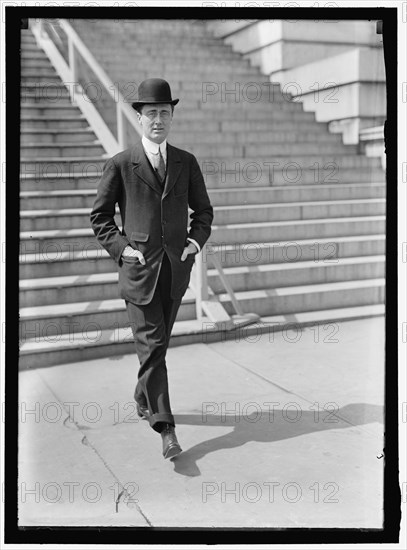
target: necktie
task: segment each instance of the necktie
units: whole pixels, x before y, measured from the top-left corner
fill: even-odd
[[[158,153],[157,153],[155,158],[156,162],[155,168],[158,175],[162,183],[164,181],[166,169],[164,160],[160,150],[160,148]]]

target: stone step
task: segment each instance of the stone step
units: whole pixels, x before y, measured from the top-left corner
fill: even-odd
[[[298,201],[352,200],[361,199],[381,199],[385,197],[386,189],[384,184],[350,184],[352,183],[341,186],[336,184],[332,185],[285,186],[261,187],[253,187],[245,189],[238,188],[232,189],[213,189],[209,191],[212,204],[215,206],[242,205],[261,203],[290,203]]]
[[[84,28],[88,28],[92,29],[95,24],[98,30],[103,30],[108,34],[120,30],[126,30],[129,34],[143,31],[147,31],[148,36],[156,33],[160,33],[163,28],[169,31],[169,32],[186,28],[187,32],[191,31],[192,36],[203,34],[212,35],[207,29],[206,24],[200,20],[189,20],[187,27],[184,20],[174,19],[150,19],[122,20],[102,19],[97,21],[79,20],[75,19],[73,24],[76,29],[79,24],[79,29]]]
[[[123,37],[128,34],[128,38],[135,41],[135,45],[148,43],[148,38],[154,38],[154,40],[163,40],[163,32],[167,33],[167,39],[176,40],[180,40],[180,36],[185,40],[193,40],[199,43],[210,38],[212,43],[220,40],[215,39],[210,31],[200,21],[200,24],[189,21],[187,25],[181,20],[161,20],[157,19],[151,20],[146,20],[138,19],[133,21],[110,21],[110,26],[106,20],[101,22],[103,24],[96,23],[96,28],[91,28],[87,22],[82,20],[78,22],[87,25],[78,28],[86,31],[86,36],[95,37],[97,38],[100,32],[109,37],[116,36],[121,45],[127,44]],[[74,20],[75,29],[77,27],[77,20]]]
[[[51,84],[47,85],[40,84],[36,82],[32,83],[26,83],[21,86],[21,91],[30,92],[34,94],[41,95],[46,95],[49,91],[49,93],[53,92],[57,92],[62,95],[68,94],[68,89],[66,85],[60,80],[59,81]],[[69,88],[72,89],[72,85],[71,82]]]
[[[281,96],[276,96],[273,100],[266,97],[262,97],[255,101],[249,101],[245,98],[241,99],[232,97],[223,98],[220,96],[213,96],[203,97],[199,94],[188,97],[181,97],[180,102],[176,107],[176,113],[183,111],[194,111],[196,110],[220,114],[224,112],[233,111],[240,115],[240,111],[249,111],[250,114],[261,111],[266,114],[270,111],[280,110],[286,113],[307,112],[303,110],[302,104],[298,102],[287,101]]]
[[[39,174],[26,172],[21,174],[20,179],[20,188],[22,192],[31,192],[35,190],[39,192],[43,192],[50,193],[59,190],[86,190],[91,189],[96,190],[101,176],[101,170],[98,171],[94,170],[88,170],[83,174],[78,174],[66,172],[61,172],[57,175],[42,174],[40,177]]]
[[[343,237],[320,238],[305,240],[274,242],[242,243],[227,245],[220,243],[217,247],[215,241],[211,240],[213,247],[217,252],[223,267],[255,266],[268,264],[307,261],[329,261],[340,258],[381,255],[385,253],[385,234],[368,235]],[[80,251],[64,252],[53,249],[43,254],[29,243],[25,243],[20,247],[23,252],[20,257],[20,279],[27,279],[76,275],[89,275],[101,273],[111,273],[115,268],[115,264],[105,250],[93,246]],[[203,260],[212,266],[212,253],[209,249],[205,248]]]
[[[21,105],[32,104],[58,105],[60,107],[64,107],[71,104],[69,93],[65,87],[55,87],[57,86],[39,87],[35,88],[31,86],[29,87],[21,87]]]
[[[213,82],[220,83],[224,81],[232,81],[237,78],[243,87],[246,83],[259,81],[264,82],[265,77],[260,74],[258,68],[252,67],[245,61],[242,66],[238,65],[230,67],[228,64],[214,63],[202,64],[194,67],[191,62],[189,69],[191,72],[195,67],[194,79],[205,82]],[[50,71],[40,75],[36,75],[35,72],[26,68],[21,76],[23,82],[30,82],[51,83],[60,78],[57,74]],[[185,76],[185,70],[188,71],[188,67],[185,69],[179,65],[172,68],[171,63],[165,66],[164,70],[159,70],[160,78],[163,78],[171,84],[172,80],[181,81]],[[139,82],[147,78],[151,77],[152,71],[158,71],[154,67],[137,69],[136,75]],[[114,69],[116,73],[123,74],[124,69],[128,71],[129,65],[129,59],[123,60],[117,58]],[[106,64],[106,72],[111,75],[112,80],[116,81],[115,76],[109,69],[109,64]],[[166,55],[171,56],[170,52],[166,52]],[[135,63],[134,57],[131,62]]]
[[[253,157],[257,154],[260,158],[264,157],[272,158],[276,156],[288,156],[294,160],[299,155],[330,155],[333,157],[346,154],[356,156],[357,150],[357,145],[346,145],[329,142],[307,142],[274,143],[267,143],[262,142],[257,144],[243,143],[212,143],[190,143],[188,150],[196,156],[205,157],[240,157],[242,158]]]
[[[59,144],[77,142],[84,143],[98,141],[94,133],[90,127],[87,128],[61,129],[22,129],[20,135],[22,144],[29,144],[33,143],[40,144]]]
[[[385,255],[381,256],[366,256],[359,258],[350,258],[318,261],[286,262],[282,264],[268,264],[226,268],[225,273],[232,287],[235,292],[279,288],[284,287],[299,286],[305,283],[311,285],[348,281],[352,281],[381,278],[385,276]],[[209,269],[208,274],[208,283],[215,294],[223,294],[225,290],[216,270]]]
[[[46,55],[38,56],[27,55],[27,52],[24,56],[24,49],[21,54],[21,68],[24,69],[30,68],[28,69],[36,70],[40,68],[48,68],[48,69],[52,68],[52,64]]]
[[[292,134],[298,131],[298,135],[306,134],[324,135],[324,129],[328,132],[323,123],[319,125],[310,119],[297,121],[289,119],[270,122],[265,120],[253,121],[215,121],[205,120],[201,121],[198,127],[191,131],[191,123],[176,117],[173,120],[170,142],[175,144],[185,142],[185,146],[193,139],[204,142],[212,136],[216,140],[222,141],[224,131],[234,139],[238,139],[235,134],[245,140],[245,133],[249,136],[255,136],[257,132],[264,132],[270,135],[281,132]],[[71,116],[55,117],[48,115],[21,116],[22,128],[45,128],[50,127],[58,128],[59,120],[64,119],[59,127],[63,128],[67,125],[72,126],[80,121],[85,121],[81,124],[88,126],[82,114],[75,114],[74,110],[70,109]],[[336,134],[327,134],[327,140],[338,139]],[[50,103],[52,108],[59,105],[59,101],[54,103]]]
[[[336,218],[317,220],[299,220],[294,224],[290,221],[268,222],[262,222],[242,224],[230,224],[226,226],[216,225],[212,227],[212,239],[217,243],[221,243],[230,244],[238,242],[266,242],[271,234],[275,240],[292,240],[312,238],[317,239],[321,238],[379,233],[384,232],[385,222],[385,216],[365,216],[367,217]]]
[[[347,258],[318,261],[287,262],[280,264],[269,264],[234,267],[225,268],[225,274],[231,286],[235,292],[302,285],[306,280],[308,284],[317,284],[353,280],[368,279],[384,277],[385,265],[385,255],[382,256],[366,256],[358,258]],[[63,276],[53,278],[27,279],[20,281],[19,305],[23,308],[59,304],[67,304],[75,302],[116,299],[118,295],[118,272],[102,273],[102,274]],[[220,294],[225,291],[217,271],[213,269],[208,269],[208,284],[215,294]]]
[[[22,44],[29,43],[34,43],[36,44],[34,35],[30,29],[21,29],[20,39]]]
[[[212,163],[200,163],[203,169],[204,177],[208,190],[222,190],[239,189],[249,191],[253,188],[262,187],[266,188],[283,186],[287,188],[294,187],[315,185],[319,180],[321,186],[334,185],[338,186],[354,184],[355,180],[364,185],[375,184],[383,184],[385,175],[381,167],[369,170],[349,167],[340,169],[340,176],[329,164],[323,165],[318,169],[309,166],[295,170],[287,170],[289,163],[280,165],[280,169],[260,164],[240,163],[241,170],[227,172],[225,166]],[[98,163],[94,159],[92,163],[86,162],[78,166],[74,161],[73,164],[55,163],[49,158],[49,165],[24,164],[21,169],[21,189],[25,192],[34,188],[45,191],[51,191],[57,189],[96,189],[102,173],[102,166],[106,159]]]
[[[33,142],[29,143],[22,143],[20,147],[20,154],[26,158],[33,158],[40,159],[44,157],[54,157],[58,158],[63,157],[73,157],[77,155],[81,157],[88,156],[102,155],[106,152],[98,140],[96,140],[89,142],[83,142],[76,144],[71,142],[61,143],[37,143]]]
[[[171,89],[178,92],[184,97],[193,96],[201,96],[202,92],[211,93],[215,96],[228,97],[230,91],[236,92],[238,97],[243,98],[248,97],[248,91],[257,90],[257,96],[261,95],[270,98],[277,96],[282,93],[281,83],[277,82],[271,82],[267,76],[260,74],[256,81],[248,83],[237,81],[234,79],[229,80],[224,79],[220,82],[213,82],[211,87],[208,83],[193,79],[183,79],[177,80],[171,79]],[[288,101],[290,96],[286,93],[283,93],[283,97]],[[223,54],[219,53],[220,61],[223,59]]]
[[[351,199],[353,200],[316,201],[262,204],[215,206],[214,211],[214,223],[220,225],[244,223],[305,220],[325,218],[355,217],[384,215],[386,210],[385,199]],[[91,208],[64,208],[44,210],[28,210],[20,212],[20,230],[24,232],[44,231],[53,228],[57,231],[62,230],[79,229],[88,227]],[[122,224],[120,214],[117,206],[116,213],[116,222],[119,228]]]
[[[250,138],[255,137],[257,132],[264,132],[274,139],[274,134],[281,132],[289,133],[293,136],[298,129],[298,135],[304,134],[312,140],[311,134],[323,137],[326,124],[314,122],[312,113],[298,113],[302,119],[297,121],[292,116],[283,118],[283,113],[272,112],[273,120],[254,120],[224,120],[220,121],[202,120],[197,128],[191,131],[191,123],[175,115],[171,133],[171,142],[178,142],[182,141],[186,144],[193,140],[207,142],[214,133],[216,142],[224,139],[223,133],[232,134],[233,140],[245,139],[245,133]],[[57,109],[62,109],[69,114],[64,114],[64,119],[70,124],[83,117],[78,108],[62,100],[57,95],[61,92],[56,91],[56,97],[52,99],[53,88],[43,91],[38,88],[36,97],[26,97],[22,104],[22,120],[23,128],[27,127],[27,123],[31,123],[29,127],[56,127],[61,116],[56,117]],[[327,140],[341,142],[337,134],[326,134]]]
[[[21,112],[22,116],[29,118],[38,117],[46,117],[55,118],[71,116],[79,116],[82,114],[78,107],[71,104],[61,105],[60,106],[58,102],[54,103],[51,102],[47,103],[35,103],[24,102],[21,106]]]
[[[133,60],[142,61],[150,57],[154,61],[161,63],[162,57],[162,52],[165,51],[166,58],[170,61],[180,59],[183,52],[186,51],[185,60],[191,57],[199,59],[201,55],[206,60],[210,61],[225,54],[227,63],[231,59],[237,59],[244,56],[233,50],[232,46],[212,37],[208,37],[202,38],[196,37],[187,40],[182,36],[173,36],[169,41],[167,37],[159,37],[143,41],[136,37],[137,48],[132,52]],[[87,45],[95,54],[99,60],[103,60],[106,55],[109,62],[112,63],[114,59],[111,54],[113,50],[109,50],[106,44],[101,44],[99,39],[94,37],[86,36],[85,41]],[[129,53],[127,48],[123,44],[117,43],[117,36],[113,36],[111,40],[116,40],[117,49],[121,48],[121,60],[129,60]],[[137,70],[134,76],[138,76]]]
[[[45,157],[37,160],[26,157],[21,157],[20,167],[22,176],[31,175],[38,180],[46,176],[57,176],[61,174],[76,174],[85,175],[89,172],[93,175],[96,171],[101,175],[103,166],[107,159],[107,157],[96,156],[84,157]]]
[[[222,103],[241,104],[246,103],[253,105],[260,104],[264,105],[268,103],[279,105],[284,102],[299,105],[303,105],[300,97],[293,98],[289,93],[289,87],[282,88],[278,82],[270,82],[267,76],[261,75],[256,69],[244,64],[247,60],[237,60],[232,62],[212,61],[205,62],[205,58],[194,62],[195,63],[208,65],[207,73],[202,73],[188,83],[182,81],[178,67],[172,64],[168,65],[167,76],[173,92],[173,96],[180,99],[179,105],[197,100],[207,103]],[[107,69],[122,90],[124,96],[128,95],[132,101],[135,96],[138,86],[143,78],[141,74],[137,73],[137,78],[130,89],[124,75],[123,66],[111,64],[106,64]],[[158,74],[165,73],[163,69],[152,65],[152,70]],[[192,62],[184,68],[188,72],[193,73]],[[234,67],[243,63],[243,68],[238,74]],[[222,78],[219,73],[221,69],[223,73]],[[171,67],[172,74],[169,73]]]
[[[202,48],[214,49],[217,48],[224,49],[225,47],[221,39],[214,38],[211,34],[206,32],[203,34],[192,31],[186,26],[174,29],[167,26],[162,28],[163,32],[151,29],[139,30],[128,30],[120,32],[118,28],[105,30],[103,31],[105,43],[101,42],[99,33],[102,32],[100,28],[94,29],[87,29],[83,35],[86,45],[104,51],[112,51],[112,48],[108,49],[105,44],[112,44],[111,40],[115,40],[115,45],[118,50],[126,51],[126,46],[131,41],[135,44],[134,55],[137,55],[138,47],[148,44],[151,51],[156,50],[167,53],[166,47],[170,51],[185,47],[186,45],[193,47],[198,51]],[[122,32],[127,32],[124,38]]]
[[[261,266],[267,264],[287,264],[307,261],[317,263],[321,262],[328,263],[344,258],[385,255],[385,234],[379,234],[375,235],[367,235],[340,237],[306,239],[293,241],[245,243],[228,244],[218,243],[211,239],[210,245],[204,249],[203,261],[207,262],[208,266],[212,267],[212,256],[215,250],[223,268],[236,267],[246,267]],[[101,257],[100,252],[95,250],[91,253],[96,260]],[[43,259],[49,264],[50,257]],[[64,270],[59,274],[66,274]],[[85,257],[90,257],[88,252]],[[37,254],[35,258],[41,258]],[[55,257],[55,261],[59,258]]]
[[[278,167],[264,165],[264,163],[240,162],[240,170],[234,171],[233,167],[225,168],[224,164],[212,161],[208,163],[202,162],[204,177],[208,189],[248,188],[262,186],[283,186],[314,185],[319,182],[320,186],[330,184],[345,185],[356,181],[366,184],[384,182],[384,173],[381,167],[370,169],[363,167],[339,167],[329,162],[317,165],[313,168],[311,163],[302,167],[297,165],[295,170],[291,170],[294,161],[288,161],[284,163],[280,162]]]
[[[281,132],[293,132],[306,133],[311,132],[317,134],[325,132],[325,135],[336,135],[334,134],[329,134],[327,125],[323,123],[316,123],[313,117],[308,116],[305,120],[296,120],[292,115],[284,117],[280,116],[280,120],[275,119],[271,122],[268,120],[210,120],[202,120],[199,125],[191,129],[191,123],[179,116],[176,110],[172,124],[170,142],[176,142],[179,135],[185,136],[188,140],[202,135],[202,138],[214,136],[220,136],[220,140],[225,139],[225,134],[229,135],[238,134],[242,135],[249,134],[254,135],[258,132],[265,132],[270,134]],[[304,115],[310,115],[310,113],[301,113],[301,118]],[[273,116],[278,114],[273,112]]]
[[[20,74],[23,81],[26,77],[31,78],[35,77],[38,78],[49,77],[54,81],[55,77],[59,77],[51,62],[48,62],[48,65],[42,66],[32,67],[28,67],[22,66]]]
[[[180,98],[180,102],[177,108],[186,102],[199,100],[207,102],[231,102],[236,104],[247,103],[254,105],[258,103],[278,103],[282,102],[301,105],[301,101],[297,98],[293,98],[279,83],[269,81],[267,77],[260,74],[250,80],[244,79],[228,78],[227,73],[222,80],[204,79],[188,79],[182,78],[178,80],[170,78],[171,89],[174,97]],[[111,64],[108,69],[109,74],[116,74],[114,79],[123,95],[129,103],[136,95],[138,87],[142,79],[138,78],[129,83],[128,79],[123,79],[123,73],[117,70],[116,65]]]
[[[384,315],[384,304],[333,309],[318,311],[294,313],[295,323],[281,315],[263,317],[259,322],[233,330],[227,332],[223,327],[218,328],[207,318],[197,321],[175,322],[170,343],[171,347],[193,343],[223,341],[231,338],[237,341],[249,338],[256,338],[262,333],[270,333],[270,340],[276,331],[304,330],[306,326],[318,331],[320,325],[325,327],[337,322],[357,319],[361,319]],[[101,331],[88,331],[84,334],[78,333],[59,335],[57,341],[51,341],[47,338],[37,338],[27,339],[20,345],[19,369],[25,369],[50,366],[105,357],[135,353],[134,345],[130,327]]]
[[[75,112],[70,110],[70,115],[63,116],[47,115],[40,115],[28,116],[23,114],[20,119],[21,123],[21,130],[38,129],[49,129],[60,130],[80,128],[88,128],[89,124],[85,117],[81,114],[72,114]]]
[[[21,109],[25,106],[31,107],[35,105],[46,107],[51,106],[57,106],[60,108],[65,108],[68,106],[72,105],[70,99],[68,92],[63,94],[61,92],[50,87],[49,90],[40,90],[36,92],[31,89],[27,91],[26,89],[21,89]]]
[[[266,130],[272,131],[287,130],[291,130],[295,129],[297,124],[300,129],[306,127],[310,130],[318,131],[325,128],[328,135],[328,127],[323,123],[316,122],[314,112],[299,111],[296,113],[289,113],[282,111],[268,109],[263,119],[257,120],[247,120],[241,121],[239,117],[232,120],[223,120],[219,121],[221,132],[238,132],[243,130],[247,131]],[[174,126],[178,125],[178,121],[174,118]],[[181,129],[183,121],[179,122]]]
[[[348,184],[343,186],[337,185],[327,185],[276,187],[253,187],[249,189],[234,188],[227,190],[219,189],[209,190],[212,206],[220,206],[268,203],[288,203],[298,201],[337,200],[384,198],[386,190],[384,184]],[[53,209],[59,208],[63,204],[64,208],[91,208],[96,198],[96,188],[70,189],[55,185],[54,189],[46,191],[37,190],[24,190],[20,192],[20,210]]]
[[[260,316],[287,314],[328,309],[382,304],[384,300],[385,280],[380,278],[296,286],[237,292],[236,296],[244,313],[257,312]],[[59,305],[40,306],[20,309],[20,346],[32,339],[48,338],[56,344],[62,335],[80,333],[86,337],[87,331],[113,330],[117,328],[129,326],[125,304],[121,299],[79,302]],[[178,322],[195,319],[195,306],[192,292],[187,290],[177,316]],[[234,313],[228,294],[220,294],[219,299],[230,315]]]
[[[281,109],[276,106],[271,104],[267,112],[260,109],[246,109],[224,108],[221,106],[223,122],[229,122],[238,120],[237,131],[243,128],[251,129],[254,120],[262,121],[262,124],[269,123],[264,129],[271,128],[273,121],[283,121],[287,119],[293,121],[297,118],[303,121],[314,121],[314,113],[305,112],[300,110],[296,113],[292,110],[296,109],[295,104],[281,103]],[[39,102],[29,102],[28,99],[22,103],[21,110],[22,115],[29,117],[38,116],[48,116],[52,117],[61,116],[71,116],[76,112],[80,113],[78,106],[63,103],[58,101],[45,103]],[[189,108],[185,106],[177,107],[177,114],[180,118],[187,117],[191,120],[198,121],[208,119],[208,112],[214,110],[207,107],[201,109]],[[245,125],[249,122],[249,126]]]
[[[208,47],[203,45],[199,48],[189,47],[184,47],[181,49],[171,48],[171,44],[167,44],[171,52],[171,57],[166,55],[167,60],[173,67],[173,64],[182,66],[182,62],[190,64],[214,63],[222,65],[227,65],[230,63],[242,62],[242,66],[251,66],[250,61],[241,54],[221,45]],[[146,68],[146,64],[145,59],[151,60],[151,65],[156,71],[158,67],[163,67],[163,59],[158,50],[147,45],[138,44],[136,53],[137,59],[137,67],[142,64],[143,68]],[[118,57],[112,52],[104,48],[99,50],[94,54],[100,62],[109,66],[113,66]],[[134,76],[140,82],[136,73]],[[171,80],[171,89],[174,83]],[[179,88],[176,81],[177,87],[173,89]]]
[[[281,109],[279,105],[271,104],[269,109],[241,109],[237,111],[234,109],[222,109],[222,114],[219,113],[219,117],[222,121],[223,126],[227,123],[232,123],[238,131],[243,128],[247,129],[251,128],[255,131],[257,122],[269,125],[264,129],[273,128],[274,121],[306,121],[311,122],[315,121],[315,116],[313,112],[306,112],[297,107],[293,104],[281,103]],[[180,103],[176,108],[174,122],[174,127],[176,120],[184,121],[188,119],[191,128],[191,121],[196,121],[197,124],[214,118],[213,113],[211,109],[189,109]]]
[[[342,137],[338,134],[326,134],[323,128],[310,130],[307,126],[302,127],[290,130],[279,130],[270,128],[263,130],[253,130],[229,131],[226,139],[224,134],[219,131],[206,132],[184,131],[177,129],[171,130],[171,140],[188,144],[194,143],[195,145],[210,144],[224,144],[226,140],[229,144],[237,143],[252,144],[257,142],[261,144],[288,143],[286,144],[301,143],[314,143],[319,146],[322,143],[334,146],[342,146]]]
[[[296,158],[297,155],[330,155],[334,157],[348,153],[349,154],[356,152],[356,146],[322,142],[296,142],[292,143],[262,143],[256,146],[239,143],[230,144],[190,143],[189,152],[202,158],[220,156],[224,158],[246,158],[254,157],[257,153],[260,157],[271,158],[278,156],[287,156]],[[76,146],[71,143],[58,143],[52,144],[31,142],[33,143],[23,143],[21,147],[21,156],[26,157],[67,157],[104,154],[103,146],[92,143],[82,143]]]
[[[276,241],[282,241],[302,239],[319,239],[357,235],[371,235],[385,232],[385,216],[367,216],[362,217],[304,220],[299,220],[294,223],[290,221],[265,222],[218,225],[213,226],[211,241],[217,244],[268,242],[271,234]],[[67,252],[72,253],[84,250],[101,248],[98,244],[90,227],[83,229],[51,230],[20,232],[20,254],[37,252],[42,254]]]
[[[39,75],[36,74],[35,71],[30,72],[26,71],[21,77],[21,82],[22,86],[27,84],[34,83],[40,84],[46,86],[54,85],[61,82],[59,75],[56,72],[47,74]]]
[[[332,156],[318,157],[314,155],[306,156],[274,156],[267,160],[259,158],[218,158],[214,157],[206,158],[198,154],[197,157],[208,188],[222,188],[278,185],[329,184],[339,184],[352,183],[356,181],[363,183],[384,182],[384,173],[380,164],[380,159],[371,159],[361,156]]]
[[[31,46],[35,46],[38,50],[38,47],[34,36],[31,31],[31,30],[27,29],[23,29],[20,36],[21,42],[21,48],[27,51],[28,47]]]
[[[302,104],[297,102],[289,101],[280,94],[274,94],[274,97],[265,94],[257,98],[256,92],[254,89],[250,97],[247,92],[241,97],[225,96],[218,94],[209,95],[206,91],[189,92],[189,96],[184,95],[186,92],[177,93],[173,92],[174,97],[181,96],[180,101],[177,107],[176,113],[181,112],[198,110],[207,112],[210,111],[239,110],[243,109],[252,112],[261,108],[281,109],[290,113],[302,110]],[[39,102],[49,100],[56,101],[57,99],[63,102],[63,100],[69,101],[69,91],[72,87],[70,84],[68,89],[65,84],[57,80],[43,84],[31,80],[23,83],[20,90],[22,102],[31,101]],[[136,95],[129,95],[126,87],[129,83],[125,83],[120,91],[128,104],[136,100]],[[110,101],[110,94],[102,88],[99,92],[99,101]]]
[[[297,184],[302,183],[302,176],[307,172],[312,172],[314,180],[312,183],[336,183],[343,182],[342,176],[345,169],[355,169],[370,168],[370,174],[365,170],[365,175],[368,179],[375,174],[374,168],[381,168],[380,159],[371,159],[363,156],[329,155],[324,156],[320,155],[296,156],[294,161],[288,156],[276,155],[270,160],[261,161],[258,157],[241,158],[237,157],[231,159],[213,157],[206,159],[201,155],[197,156],[200,166],[208,186],[216,186],[220,181],[225,187],[238,186],[242,179],[244,185],[250,182],[253,186],[264,175],[269,183],[279,185],[275,177],[279,171],[285,176],[283,184]],[[47,174],[79,173],[86,174],[86,170],[101,171],[107,157],[46,157],[36,160],[26,157],[21,157],[21,174],[35,174],[37,178]],[[355,173],[354,178],[347,181],[359,181],[359,174]],[[381,181],[383,181],[384,176],[381,170]],[[227,180],[229,175],[232,181]]]
[[[136,38],[139,34],[144,33],[148,36],[160,36],[163,29],[170,33],[174,33],[177,37],[179,32],[185,30],[185,36],[197,37],[202,36],[212,36],[211,32],[207,30],[206,25],[202,20],[189,20],[187,26],[184,20],[172,19],[150,19],[122,20],[107,20],[90,21],[84,20],[74,20],[73,24],[75,28],[93,30],[93,25],[96,24],[98,32],[102,30],[106,35],[118,33],[118,39],[123,40],[121,30]]]
[[[221,44],[212,45],[208,47],[204,46],[198,49],[193,48],[172,49],[171,62],[181,63],[182,59],[189,62],[201,63],[205,61],[216,61],[220,63],[228,63],[231,61],[242,61],[245,66],[249,62],[238,52],[233,51],[229,45],[225,47]],[[137,59],[142,61],[143,56],[151,60],[151,66],[155,67],[162,62],[162,55],[158,54],[156,49],[147,45],[137,44]],[[118,60],[114,48],[108,49],[99,44],[97,50],[92,52],[98,60],[100,59],[107,64],[113,63]],[[38,60],[50,63],[45,54],[37,55],[33,50],[27,51],[24,48],[21,53],[21,64],[24,66],[31,66],[30,61],[34,62]],[[117,42],[117,36],[113,39]],[[137,77],[136,73],[133,77]]]
[[[183,31],[169,39],[168,35],[164,36],[154,36],[154,40],[151,40],[152,34],[148,34],[148,39],[145,40],[136,35],[134,39],[137,46],[132,52],[133,57],[141,58],[146,54],[155,57],[159,56],[164,51],[167,58],[171,59],[173,53],[179,55],[180,51],[186,50],[190,51],[199,56],[199,52],[202,50],[209,52],[233,52],[232,47],[224,43],[223,40],[214,38],[209,35],[205,37],[192,37],[187,42]],[[102,58],[104,54],[112,51],[112,48],[109,49],[106,44],[112,43],[107,37],[110,34],[111,39],[115,44],[116,51],[119,51],[128,53],[128,46],[130,38],[127,35],[122,41],[116,33],[108,33],[106,36],[106,41],[105,45],[101,43],[100,36],[91,32],[83,36],[84,42],[92,52],[98,52],[99,57]],[[140,46],[140,57],[136,54]]]
[[[146,54],[146,58],[140,50],[134,55],[137,69],[136,75],[148,72],[156,74],[162,74],[169,70],[176,72],[180,72],[184,69],[188,74],[195,70],[195,74],[208,74],[212,69],[216,73],[220,68],[224,68],[225,73],[225,77],[236,72],[239,74],[255,74],[258,79],[260,74],[257,68],[253,67],[248,60],[242,56],[238,56],[229,54],[226,58],[222,57],[223,52],[219,51],[216,57],[212,55],[210,51],[205,51],[193,49],[190,56],[183,57],[179,51],[177,56],[172,56],[166,52],[165,58],[157,56],[157,49],[153,55]],[[122,67],[128,60],[120,60],[112,54],[103,53],[103,62],[107,67],[111,66]]]
[[[50,62],[47,56],[38,46],[35,49],[27,48],[25,43],[24,45],[23,43],[20,56],[21,61],[34,60],[46,60],[49,64]]]
[[[176,107],[177,117],[181,113],[197,112],[210,113],[211,119],[215,114],[221,115],[232,112],[238,117],[244,114],[248,114],[258,116],[261,112],[267,118],[268,114],[277,111],[294,115],[300,112],[304,112],[302,103],[289,101],[285,101],[282,97],[277,97],[270,102],[266,97],[254,102],[252,101],[240,100],[232,98],[228,98],[224,100],[219,96],[203,98],[199,96],[192,97],[182,97]],[[128,99],[133,100],[130,96]]]
[[[34,38],[34,41],[22,41],[21,44],[21,53],[25,53],[26,55],[31,56],[40,51],[41,51]]]
[[[58,304],[20,308],[20,334],[22,340],[32,337],[51,337],[56,334],[70,332],[80,332],[84,330],[107,329],[119,326],[125,326],[127,322],[127,314],[124,300],[116,298],[109,300],[102,300],[67,303],[62,305]],[[177,320],[186,320],[193,319],[195,315],[195,305],[192,292],[188,290],[184,297],[177,316]]]
[[[182,73],[183,68],[190,74],[197,75],[190,81],[218,83],[220,90],[229,91],[240,87],[238,83],[236,87],[236,78],[240,76],[242,80],[237,80],[243,86],[249,82],[267,82],[267,76],[262,74],[257,66],[253,65],[250,60],[232,50],[226,50],[221,46],[198,46],[194,44],[183,45],[182,49],[174,48],[172,44],[167,44],[165,58],[160,57],[160,49],[154,48],[142,48],[138,51],[133,53],[126,53],[117,58],[112,53],[105,50],[94,51],[97,60],[111,76],[113,81],[119,82],[125,79],[123,68],[131,62],[136,68],[128,80],[137,87],[147,74],[158,74],[161,78],[166,74],[171,87],[176,91],[182,89],[180,84],[183,80]],[[210,90],[217,90],[216,86]],[[188,49],[188,54],[184,54]]]
[[[244,157],[234,156],[229,156],[221,157],[213,154],[209,159],[201,152],[197,152],[196,157],[200,161],[202,172],[206,175],[212,174],[213,164],[220,169],[223,167],[224,171],[244,169],[247,171],[251,168],[257,172],[259,166],[272,173],[273,169],[282,168],[286,170],[295,170],[301,167],[304,169],[308,167],[315,171],[325,169],[333,172],[333,166],[339,171],[346,168],[360,168],[373,169],[381,166],[381,161],[377,158],[369,158],[363,155],[347,155],[342,153],[320,154],[298,154],[293,158],[289,155],[282,155],[277,154],[270,157],[266,155],[262,156],[248,156]]]

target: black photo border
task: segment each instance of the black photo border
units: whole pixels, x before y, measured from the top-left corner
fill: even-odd
[[[399,485],[398,440],[398,371],[397,276],[397,166],[397,18],[397,7],[311,8],[279,8],[165,7],[161,7],[65,7],[11,6],[5,7],[6,29],[6,101],[7,109],[6,132],[6,286],[6,317],[7,337],[5,349],[6,370],[5,437],[5,542],[25,544],[134,544],[230,544],[237,538],[239,544],[261,544],[396,543],[399,538],[401,494]],[[20,72],[19,53],[22,20],[31,18],[140,19],[287,19],[382,20],[387,91],[387,119],[385,133],[387,164],[386,248],[385,395],[384,503],[384,523],[382,529],[250,528],[220,528],[90,527],[18,527],[17,492],[18,412],[18,363],[19,349],[18,280],[19,188],[18,180],[20,139],[19,134],[20,112]]]

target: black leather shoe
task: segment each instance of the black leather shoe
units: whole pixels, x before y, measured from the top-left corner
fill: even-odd
[[[139,417],[146,420],[150,417],[150,414],[148,408],[136,402],[136,410]]]
[[[170,424],[166,424],[163,430],[161,431],[161,435],[163,443],[163,455],[165,459],[174,457],[182,452],[182,450],[177,440],[175,432],[175,428]]]

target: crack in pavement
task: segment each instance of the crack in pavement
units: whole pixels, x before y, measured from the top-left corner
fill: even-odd
[[[102,463],[105,468],[117,483],[121,490],[115,502],[115,510],[117,514],[120,498],[124,495],[128,496],[129,498],[128,507],[132,508],[136,508],[139,513],[143,518],[149,527],[153,527],[153,525],[141,508],[135,501],[131,500],[131,496],[128,492],[123,484],[104,458],[99,452],[95,446],[91,443],[87,437],[87,435],[82,433],[83,429],[89,429],[78,424],[70,415],[69,409],[64,404],[64,403],[50,386],[40,373],[38,373],[42,381],[46,386],[50,392],[61,405],[62,408],[66,411],[67,417],[62,424],[66,429],[72,429],[66,425],[68,421],[75,425],[77,429],[83,436],[81,442],[83,445],[89,447],[96,455]],[[129,506],[130,502],[133,506]]]

